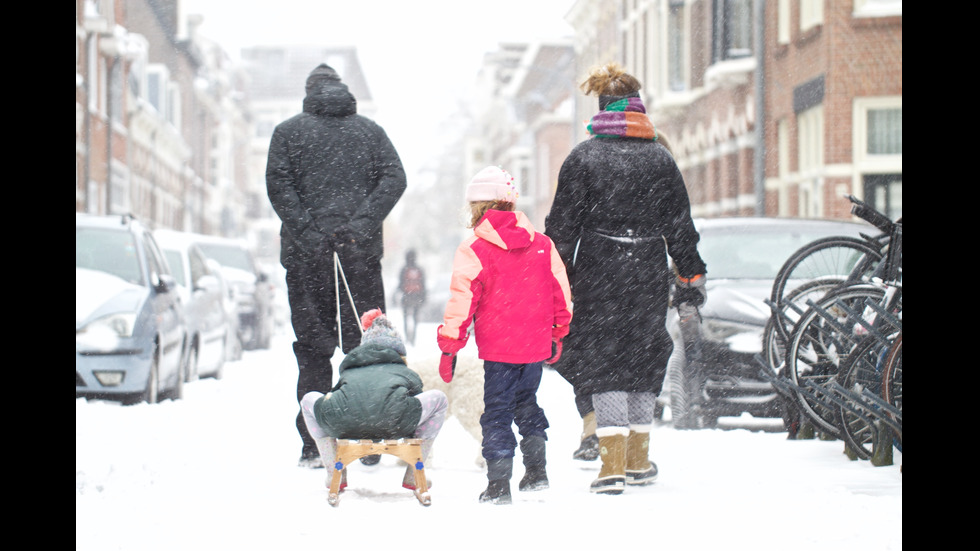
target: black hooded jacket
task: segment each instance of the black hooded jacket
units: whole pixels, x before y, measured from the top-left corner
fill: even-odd
[[[281,238],[281,261],[286,268],[292,262],[313,260],[327,245],[325,240],[339,228],[345,228],[363,254],[381,257],[383,252],[382,223],[406,189],[406,176],[399,156],[384,130],[373,121],[356,113],[356,100],[340,80],[320,79],[308,86],[302,112],[278,125],[271,138],[266,175],[267,190],[272,205],[282,221]]]

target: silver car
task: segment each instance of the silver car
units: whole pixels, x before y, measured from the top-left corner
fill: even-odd
[[[804,245],[823,237],[872,235],[878,232],[868,224],[839,221],[757,217],[694,220],[701,237],[698,249],[707,266],[707,301],[700,308],[693,325],[683,325],[674,307],[669,310],[667,324],[674,346],[659,402],[661,406],[671,406],[674,424],[686,428],[715,427],[719,417],[739,416],[744,413],[757,417],[783,417],[785,413],[780,396],[768,381],[761,376],[759,360],[763,345],[763,333],[772,311],[765,301],[770,296],[777,273],[789,257]],[[694,366],[687,361],[684,329],[696,327],[701,362]]]
[[[99,216],[76,213],[76,397],[114,399],[129,403],[143,401],[154,404],[163,397],[182,398],[185,379],[186,326],[177,284],[149,229],[129,216]]]

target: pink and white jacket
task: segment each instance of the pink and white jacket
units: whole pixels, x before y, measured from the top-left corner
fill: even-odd
[[[474,235],[463,242],[456,250],[451,281],[451,294],[445,310],[444,323],[438,329],[440,347],[444,352],[455,353],[466,343],[468,326],[472,320],[479,358],[486,360],[509,363],[529,363],[546,360],[551,356],[553,338],[561,338],[567,333],[572,314],[571,294],[564,264],[550,238],[536,231],[524,213],[489,210],[474,229]]]

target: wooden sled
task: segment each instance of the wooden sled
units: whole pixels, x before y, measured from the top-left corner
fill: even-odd
[[[394,455],[412,466],[414,470],[415,488],[414,493],[416,497],[423,506],[428,506],[432,503],[425,476],[421,447],[422,439],[414,438],[408,439],[371,440],[337,439],[336,458],[334,464],[325,467],[334,469],[329,487],[328,503],[333,506],[339,506],[339,492],[343,471],[348,465],[364,456],[382,454]]]

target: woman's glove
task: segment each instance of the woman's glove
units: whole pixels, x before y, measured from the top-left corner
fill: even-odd
[[[687,278],[677,276],[675,284],[675,290],[672,303],[676,307],[685,303],[691,306],[696,307],[703,305],[706,300],[707,291],[705,287],[706,277],[703,273]]]

